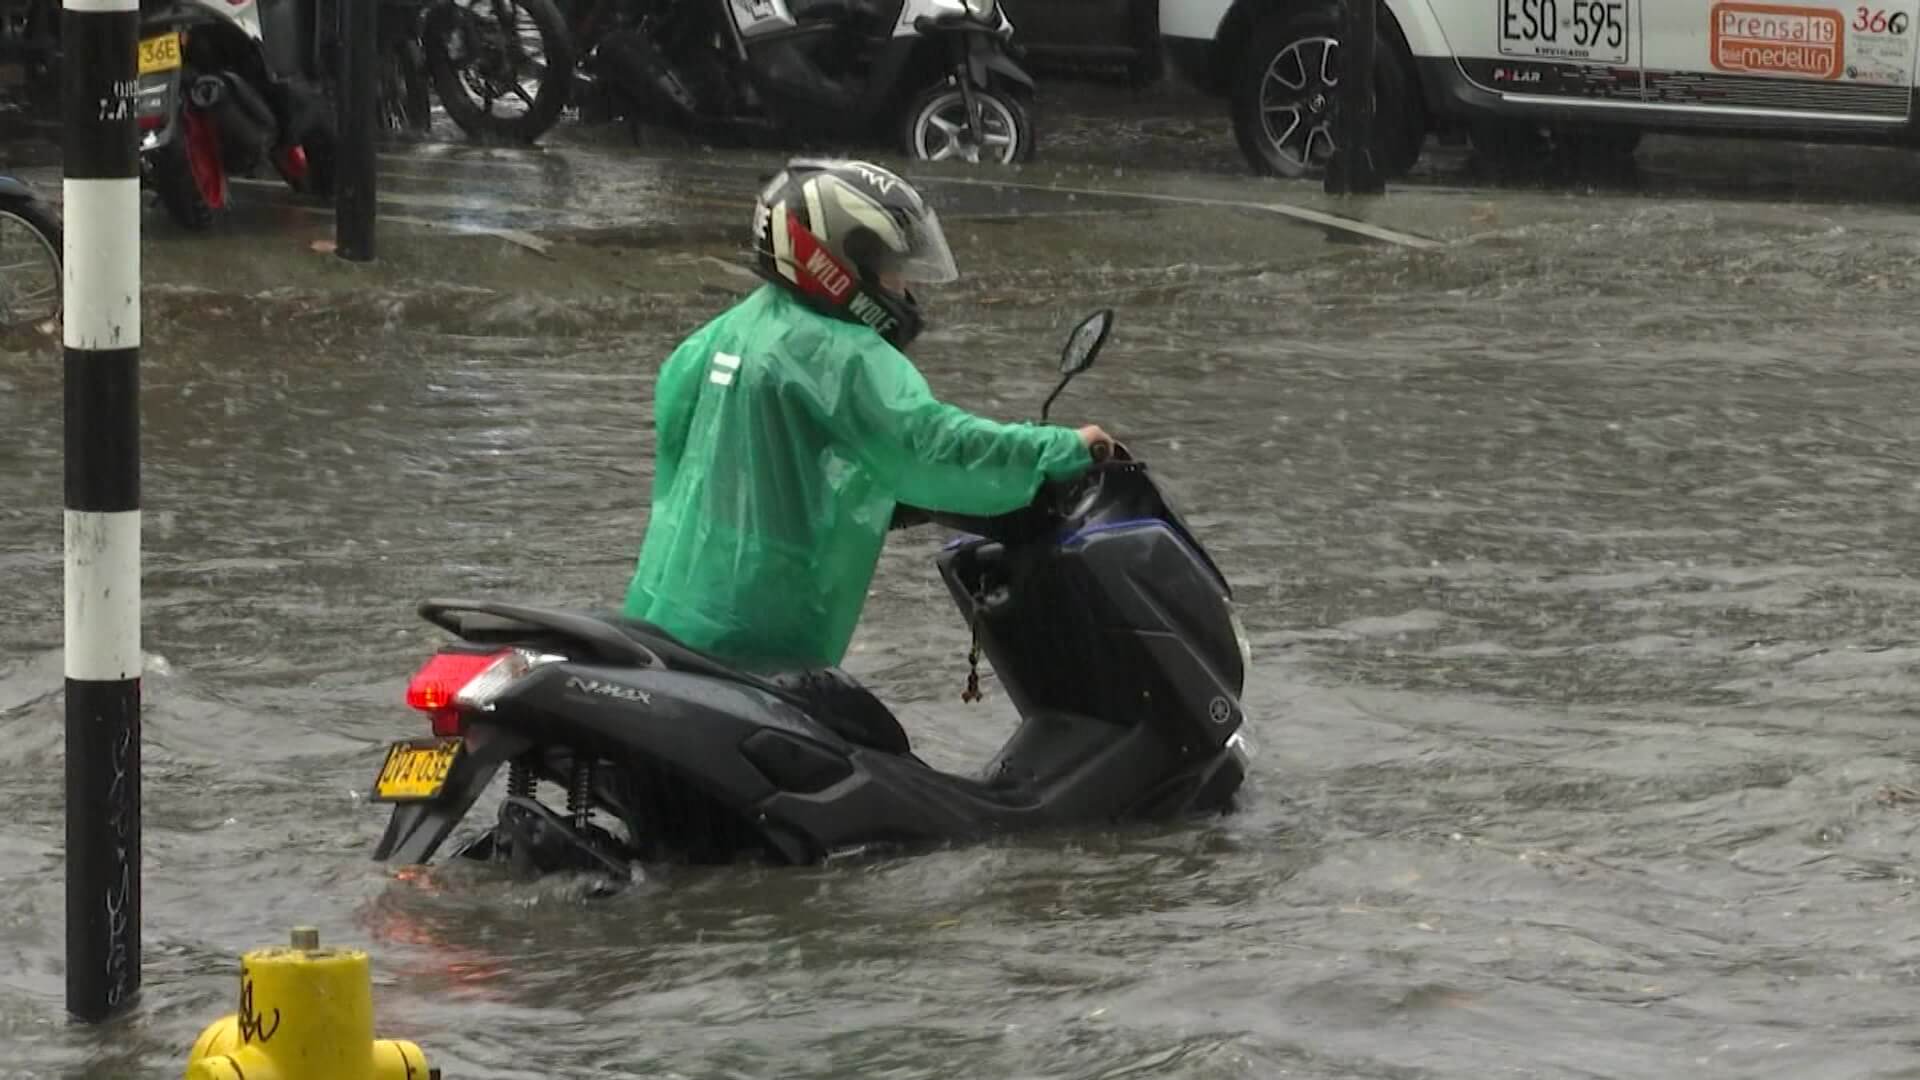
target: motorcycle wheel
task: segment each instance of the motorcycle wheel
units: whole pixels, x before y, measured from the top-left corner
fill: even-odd
[[[470,137],[531,144],[554,125],[566,105],[576,65],[571,35],[552,0],[442,0],[427,14],[422,37],[429,71],[446,112]],[[536,31],[546,60],[537,89],[528,101],[523,83],[504,84],[494,73],[477,70],[475,65],[499,58],[474,56],[476,24],[493,33],[498,28],[486,25],[501,6],[526,12]],[[494,104],[510,93],[527,101],[526,111],[517,117],[496,114]],[[455,59],[452,42],[455,34],[460,35],[464,55]],[[466,10],[467,2],[484,10]],[[515,62],[512,75],[519,76],[519,65]]]
[[[189,231],[204,231],[214,224],[215,212],[204,194],[190,162],[184,139],[176,139],[153,152],[151,164],[151,181],[161,203],[178,224]]]
[[[901,144],[911,158],[931,161],[954,160],[1010,165],[1031,161],[1038,145],[1026,105],[1003,85],[973,89],[973,95],[980,105],[982,134],[969,134],[964,99],[959,87],[950,78],[928,89],[915,98],[902,115]]]
[[[15,330],[57,318],[61,311],[62,289],[63,228],[61,220],[46,205],[34,200],[0,200],[0,235],[10,231],[9,224],[18,223],[36,238],[39,249],[31,261],[10,260],[2,272],[10,279],[15,270],[43,273],[47,280],[27,290],[17,289],[10,280],[0,283],[0,329]]]
[[[419,42],[411,38],[391,41],[383,48],[379,90],[379,109],[383,127],[390,131],[428,132],[431,126],[432,87]]]

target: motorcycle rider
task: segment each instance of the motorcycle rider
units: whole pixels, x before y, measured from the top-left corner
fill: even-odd
[[[958,273],[936,214],[903,178],[868,162],[792,160],[760,193],[752,213],[757,270],[767,283],[691,335],[672,353],[656,378],[656,462],[651,511],[623,613],[740,667],[761,672],[821,672],[841,662],[858,620],[897,504],[984,517],[1028,505],[1043,482],[1074,479],[1112,444],[1097,425],[1079,429],[987,420],[936,399],[904,350],[924,327],[913,285],[953,281]]]

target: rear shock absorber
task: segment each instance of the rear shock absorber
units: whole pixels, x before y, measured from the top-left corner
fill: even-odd
[[[523,755],[512,759],[509,766],[507,793],[510,798],[535,798],[537,780],[527,756]]]
[[[567,810],[576,829],[585,829],[591,821],[591,802],[593,775],[593,763],[591,759],[576,759],[572,767],[568,791]]]

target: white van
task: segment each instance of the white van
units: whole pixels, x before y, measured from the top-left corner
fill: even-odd
[[[1917,0],[1862,4],[1830,0],[1766,3],[1744,0],[1382,0],[1376,78],[1378,161],[1392,172],[1411,166],[1430,131],[1465,127],[1483,151],[1522,152],[1555,135],[1604,152],[1631,152],[1642,131],[1693,131],[1849,141],[1917,143],[1914,42]],[[1159,0],[1162,43],[1170,64],[1202,89],[1230,99],[1236,132],[1246,158],[1259,172],[1296,177],[1323,162],[1332,145],[1330,108],[1338,78],[1339,7],[1331,0]]]

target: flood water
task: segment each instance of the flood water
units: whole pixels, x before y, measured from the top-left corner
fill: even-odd
[[[340,299],[155,284],[145,353],[147,990],[133,1019],[96,1030],[68,1025],[62,1005],[60,391],[56,356],[0,356],[0,882],[0,1076],[175,1076],[196,1031],[233,1007],[236,956],[303,922],[374,953],[379,1030],[417,1040],[450,1077],[1920,1077],[1920,734],[1915,733],[1920,487],[1914,323],[1920,233],[1897,211],[1824,206],[1739,213],[1706,201],[1605,196],[1496,220],[1437,253],[1348,244],[1299,259],[1169,259],[1139,238],[1170,225],[1150,214],[1079,225],[1099,258],[1035,251],[1019,228],[964,230],[965,280],[938,296],[940,327],[916,352],[940,393],[1008,418],[1037,407],[1061,333],[1087,308],[1115,305],[1121,322],[1099,366],[1063,399],[1062,419],[1104,423],[1160,471],[1235,586],[1256,650],[1247,696],[1257,756],[1241,813],[1186,826],[1033,837],[879,863],[662,873],[611,901],[462,868],[401,876],[366,859],[385,817],[364,799],[385,740],[423,732],[400,688],[441,636],[411,615],[417,598],[475,593],[557,605],[611,603],[622,595],[645,520],[652,373],[678,337],[729,301],[726,288],[661,274],[620,296],[586,299],[520,285],[422,285]],[[849,666],[895,706],[928,759],[955,768],[983,763],[1013,722],[1003,698],[962,706],[966,639],[929,565],[940,536],[909,534],[891,544]],[[1294,237],[1288,225],[1222,210],[1221,229]]]

